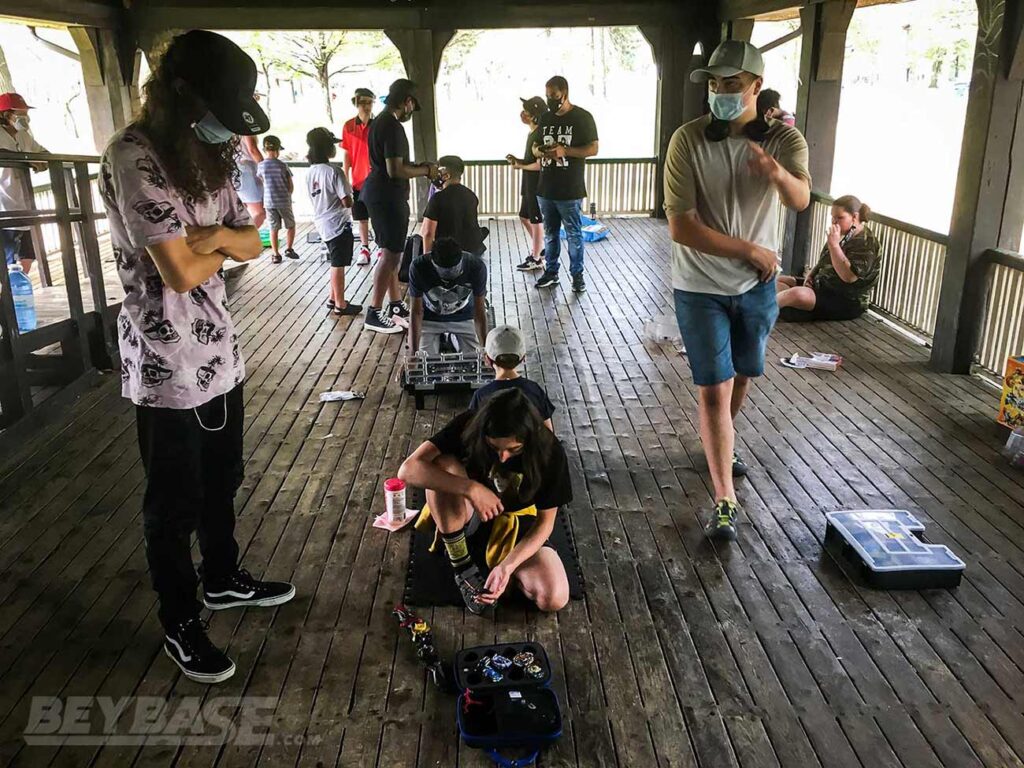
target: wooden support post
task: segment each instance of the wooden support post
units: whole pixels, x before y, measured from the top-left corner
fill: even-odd
[[[130,36],[117,31],[87,27],[69,27],[69,31],[78,49],[97,151],[101,151],[114,133],[121,129],[133,119],[133,111],[138,102],[138,92],[136,58],[136,45]]]
[[[831,186],[842,80],[846,35],[856,4],[856,0],[827,0],[801,8],[802,44],[800,66],[800,81],[796,114],[797,126],[805,136],[809,149],[809,169],[812,180],[812,188],[828,193]],[[814,255],[808,253],[811,237],[812,212],[810,207],[787,221],[787,240],[783,249],[783,270],[791,274],[802,274],[808,262]]]
[[[979,20],[971,87],[968,101],[947,253],[943,273],[931,360],[932,367],[941,372],[964,374],[970,373],[980,333],[988,282],[984,254],[988,248],[1018,249],[1024,220],[1024,170],[1024,111],[1022,105],[1024,82],[1006,76],[1014,73],[1013,61],[1019,45],[1019,20],[1024,9],[1024,0],[978,0]]]
[[[66,358],[67,381],[71,381],[91,367],[90,356],[77,262],[70,212],[71,206],[68,190],[68,181],[65,177],[63,162],[52,160],[49,164],[51,182],[58,219],[58,226],[65,285],[68,301],[70,317],[75,326],[76,341],[74,345],[62,344],[62,350]]]
[[[703,114],[706,101],[705,89],[702,85],[690,83],[689,76],[693,70],[703,65],[717,43],[720,27],[710,16],[701,24],[640,26],[640,30],[651,46],[658,74],[655,149],[657,155],[653,217],[664,218],[664,158],[672,135],[679,126]],[[704,55],[695,52],[698,42],[704,47]]]
[[[436,79],[444,49],[454,34],[454,30],[412,29],[384,29],[385,33],[398,49],[409,78],[418,84],[421,110],[413,115],[413,134],[412,159],[418,162],[438,159],[438,149],[436,109]],[[427,180],[422,177],[416,179],[415,214],[417,219],[421,218],[427,199]]]
[[[755,20],[749,18],[733,19],[728,24],[728,39],[750,42],[751,40]]]
[[[0,426],[6,427],[26,414],[32,409],[31,394],[25,372],[26,356],[21,346],[8,271],[5,265],[0,271],[0,339],[0,413]]]
[[[93,205],[92,192],[88,164],[77,161],[74,165],[75,182],[82,218],[81,224],[77,225],[78,237],[83,249],[86,269],[89,279],[93,305],[92,322],[87,330],[89,337],[90,361],[95,367],[109,369],[113,367],[113,361],[117,353],[116,332],[107,324],[107,300],[99,245],[96,230],[97,215]]]

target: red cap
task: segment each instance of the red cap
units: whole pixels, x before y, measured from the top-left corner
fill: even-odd
[[[13,92],[0,94],[0,112],[18,109],[23,110],[32,109],[33,107],[29,106],[21,95]]]
[[[385,481],[384,486],[385,490],[391,492],[402,491],[405,487],[405,482],[398,478],[390,478]]]

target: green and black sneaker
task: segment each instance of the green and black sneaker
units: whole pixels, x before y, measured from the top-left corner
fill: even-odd
[[[737,503],[729,499],[722,499],[715,505],[712,516],[705,528],[705,533],[709,538],[731,541],[737,539],[736,519],[740,509]]]

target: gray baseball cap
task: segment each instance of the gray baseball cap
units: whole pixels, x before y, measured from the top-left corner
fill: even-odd
[[[717,46],[711,55],[707,67],[695,70],[690,75],[691,82],[698,83],[703,83],[712,77],[730,77],[743,72],[748,72],[759,77],[764,75],[764,62],[760,49],[748,42],[736,40],[726,40]]]
[[[502,355],[515,355],[520,358],[525,357],[526,347],[524,336],[518,328],[508,325],[499,325],[492,329],[487,335],[485,342],[485,351],[492,360]]]

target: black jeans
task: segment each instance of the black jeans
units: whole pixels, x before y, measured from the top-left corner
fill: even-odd
[[[242,439],[244,415],[242,384],[195,409],[174,409],[137,406],[137,431],[147,482],[143,505],[145,543],[152,584],[159,597],[159,618],[165,629],[199,614],[200,605],[196,597],[198,579],[191,555],[191,534],[197,531],[202,558],[201,574],[207,580],[225,577],[236,571],[239,551],[234,535],[234,497],[243,477]]]

